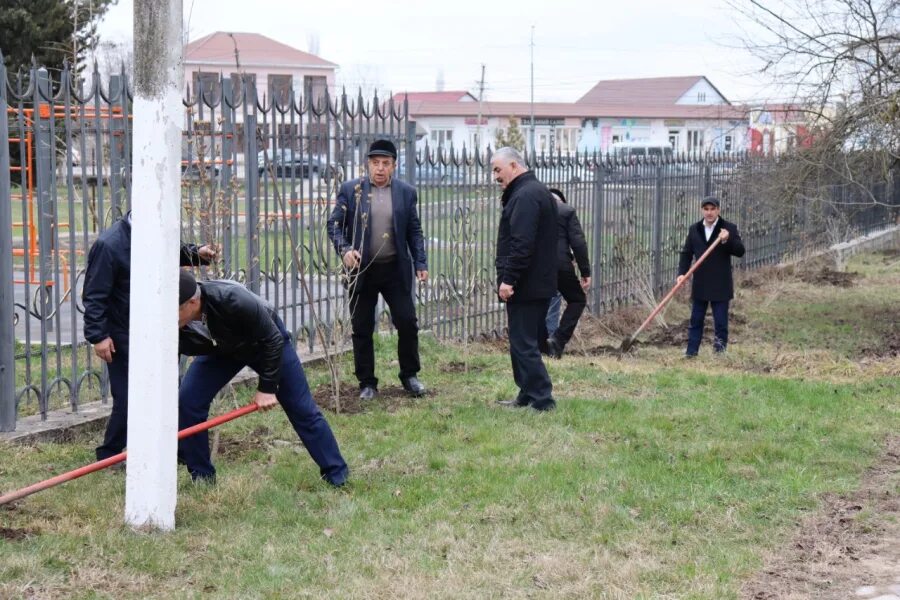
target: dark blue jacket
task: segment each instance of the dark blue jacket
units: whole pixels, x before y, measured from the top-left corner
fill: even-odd
[[[558,241],[558,204],[545,185],[538,181],[533,172],[529,171],[518,176],[507,186],[502,195],[503,208],[499,223],[495,263],[498,284],[505,283],[512,285],[515,292],[508,302],[521,302],[551,298],[557,293],[558,263],[557,253]]]
[[[370,209],[369,195],[372,184],[367,176],[345,182],[338,193],[335,206],[327,223],[328,235],[340,256],[352,248],[361,253],[363,270],[356,282],[356,286],[362,286],[365,275],[364,269],[371,261],[370,238],[368,228]],[[394,177],[391,183],[393,222],[397,255],[399,284],[404,291],[411,292],[413,271],[427,271],[427,262],[422,229],[417,210],[417,193],[412,186]]]
[[[708,248],[710,243],[717,238],[723,227],[729,232],[729,238],[724,244],[720,244],[705,260],[693,274],[692,285],[692,299],[707,301],[722,301],[731,300],[734,296],[731,256],[740,257],[744,255],[745,249],[736,225],[728,222],[720,217],[710,237],[710,242],[706,241],[704,228],[702,220],[690,226],[685,243],[680,255],[678,274],[683,275],[688,271],[694,259],[699,258]]]
[[[84,338],[93,345],[109,337],[113,339],[117,352],[128,352],[128,340],[130,291],[130,270],[131,224],[127,218],[123,218],[101,233],[89,251],[82,294],[84,310]],[[180,255],[181,267],[209,263],[200,259],[197,245],[182,243]]]

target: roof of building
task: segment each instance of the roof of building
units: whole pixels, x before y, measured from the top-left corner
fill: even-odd
[[[407,97],[410,103],[417,102],[433,102],[442,103],[457,102],[462,100],[473,101],[478,101],[475,97],[467,91],[463,90],[457,90],[453,91],[439,91],[417,92],[409,92],[395,93],[393,97],[395,104],[401,102]]]
[[[188,43],[184,50],[184,64],[220,64],[224,66],[236,67],[236,57],[242,66],[291,67],[336,68],[336,64],[309,53],[297,49],[257,33],[218,31]]]
[[[704,76],[689,76],[625,79],[603,80],[599,81],[575,103],[582,104],[602,104],[627,102],[633,106],[642,105],[661,105],[674,104],[698,82],[704,80],[727,102],[724,95]]]
[[[533,110],[535,118],[646,118],[743,120],[747,118],[748,107],[729,105],[641,105],[626,101],[594,104],[582,103],[534,103]],[[445,103],[421,101],[417,102],[409,101],[409,113],[412,117],[439,116],[454,116],[477,117],[479,113],[484,117],[510,117],[529,118],[532,112],[532,105],[528,102],[484,102],[480,103],[476,102],[455,102]]]

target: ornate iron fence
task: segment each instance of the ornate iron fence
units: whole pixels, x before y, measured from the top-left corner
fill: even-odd
[[[336,346],[349,338],[347,305],[339,274],[340,263],[327,238],[325,225],[340,183],[363,173],[365,150],[375,138],[393,139],[401,151],[396,176],[416,185],[432,281],[416,290],[420,325],[444,340],[503,334],[506,316],[495,294],[494,258],[500,191],[490,176],[490,153],[422,147],[404,105],[387,100],[274,93],[258,99],[255,83],[204,77],[186,94],[182,170],[182,239],[221,246],[220,259],[201,275],[237,279],[273,303],[300,344],[315,351],[314,313],[324,326],[327,343]],[[13,430],[17,415],[39,413],[108,396],[106,372],[83,339],[80,294],[87,250],[98,234],[129,210],[131,199],[131,97],[124,76],[114,76],[103,86],[96,72],[88,85],[65,70],[55,82],[41,68],[11,81],[0,67],[0,197],[1,221],[0,342],[5,352],[0,371],[0,431]],[[595,155],[528,157],[528,163],[541,181],[561,189],[576,209],[589,241],[595,281],[590,298],[591,309],[599,313],[664,292],[674,281],[679,251],[689,224],[699,218],[699,197],[719,195],[725,217],[738,223],[749,252],[738,264],[745,269],[775,263],[790,254],[832,243],[838,233],[865,233],[897,221],[900,191],[896,178],[863,177],[852,185],[822,178],[801,188],[780,176],[779,160],[745,156],[690,156],[662,159],[618,159]]]

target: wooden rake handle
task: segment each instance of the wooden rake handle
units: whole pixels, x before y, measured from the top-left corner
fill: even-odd
[[[696,261],[685,274],[683,279],[675,285],[659,303],[631,337],[633,341],[640,333],[658,314],[684,284],[695,271],[699,267],[718,245],[721,241],[721,237],[717,237],[713,243],[709,247]]]

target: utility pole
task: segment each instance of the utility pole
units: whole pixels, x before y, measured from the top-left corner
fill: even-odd
[[[530,69],[531,73],[530,77],[531,81],[530,108],[530,114],[531,123],[530,132],[530,152],[533,157],[535,150],[535,130],[534,107],[534,34],[535,26],[533,24],[531,30],[531,40],[530,44],[531,56],[531,64]]]
[[[134,0],[134,78],[133,149],[135,158],[133,170],[133,220],[132,224],[130,346],[128,404],[128,454],[125,497],[125,521],[133,527],[147,527],[169,530],[174,529],[177,484],[178,374],[178,262],[181,203],[180,169],[183,110],[180,92],[183,84],[182,0]]]
[[[478,113],[476,127],[476,148],[474,148],[475,152],[480,152],[481,146],[481,132],[482,110],[482,105],[484,88],[485,78],[485,65],[481,64],[481,78],[479,84],[478,107]]]

